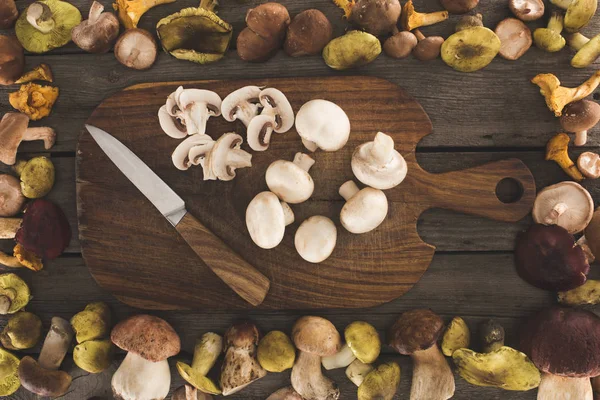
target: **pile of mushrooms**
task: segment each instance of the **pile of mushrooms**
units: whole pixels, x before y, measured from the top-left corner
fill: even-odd
[[[73,351],[73,359],[76,365],[83,370],[90,373],[99,373],[105,370],[109,367],[113,360],[114,348],[109,337],[111,321],[111,315],[110,310],[106,304],[101,302],[87,304],[86,308],[72,317],[70,322],[74,332],[77,344]]]

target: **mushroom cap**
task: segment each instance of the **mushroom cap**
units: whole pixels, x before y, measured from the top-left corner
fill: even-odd
[[[379,356],[381,349],[381,341],[377,330],[369,323],[362,321],[354,321],[345,328],[344,335],[346,343],[358,360],[366,364],[370,364],[376,361]]]
[[[440,54],[442,46],[444,42],[444,38],[440,36],[430,36],[423,39],[416,45],[412,52],[414,57],[421,61],[430,61],[436,59]]]
[[[566,41],[564,37],[558,31],[547,28],[539,28],[534,31],[533,36],[534,41],[537,47],[547,52],[557,52],[561,50],[566,45]]]
[[[389,362],[379,366],[368,374],[360,386],[359,385],[357,396],[359,400],[376,400],[380,399],[385,400],[392,400],[396,393],[400,382],[401,372],[399,365],[394,362]]]
[[[473,72],[481,69],[485,67],[494,59],[501,47],[501,42],[497,35],[489,29],[484,27],[473,27],[456,32],[446,39],[441,48],[441,57],[446,64],[458,71],[463,72]]]
[[[250,348],[258,345],[260,337],[260,333],[256,325],[250,322],[247,321],[233,324],[225,333],[224,338],[225,348],[229,347],[244,348]]]
[[[349,21],[372,35],[378,36],[387,34],[393,31],[397,24],[402,11],[402,8],[399,0],[357,0],[351,10]]]
[[[454,317],[446,328],[442,338],[441,347],[442,353],[446,356],[452,356],[455,350],[462,348],[468,348],[470,343],[470,331],[465,321],[460,317]]]
[[[335,151],[340,149],[345,145],[348,140],[350,132],[350,122],[347,115],[341,107],[334,103],[326,100],[316,99],[306,103],[301,107],[296,116],[296,129],[306,147],[307,142],[311,142],[315,145],[306,148],[313,151],[319,148],[325,151]]]
[[[258,115],[259,105],[260,105],[259,96],[261,88],[257,86],[245,86],[232,92],[223,99],[221,105],[221,112],[224,119],[230,122],[239,119],[247,126],[254,116]]]
[[[77,46],[86,51],[92,53],[107,53],[119,35],[119,22],[116,16],[110,12],[104,12],[104,6],[95,0],[90,9],[88,19],[82,22],[74,28],[71,33],[72,39]]]
[[[352,30],[341,36],[335,38],[328,43],[323,50],[322,56],[326,64],[331,68],[337,70],[344,70],[361,66],[366,65],[374,61],[381,53],[382,49],[380,40],[375,36],[367,32],[359,30]]]
[[[31,298],[29,287],[19,276],[13,273],[7,273],[3,274],[0,274],[0,297],[9,297],[10,303],[7,312],[9,314],[13,314],[22,309],[28,304]]]
[[[440,0],[443,7],[448,11],[453,14],[462,14],[466,13],[475,8],[478,4],[480,0]]]
[[[89,340],[76,346],[73,351],[73,359],[76,365],[83,370],[90,373],[99,373],[110,367],[113,359],[114,349],[110,339],[102,339],[100,340]]]
[[[279,3],[275,2],[267,2],[249,10],[246,15],[246,23],[249,28],[258,35],[266,39],[275,39],[279,41],[283,40],[287,28],[290,23],[290,16],[286,7]]]
[[[0,367],[3,373],[2,379],[0,381],[0,396],[9,396],[18,390],[21,385],[19,378],[18,371],[20,360],[11,353],[0,347]]]
[[[18,16],[18,11],[14,0],[6,0],[0,3],[0,29],[10,29],[13,25]]]
[[[26,162],[20,162],[14,167],[15,171],[19,174],[21,191],[24,196],[30,199],[40,198],[46,196],[52,188],[55,182],[55,170],[54,165],[49,158],[43,156],[39,156],[33,158]]]
[[[295,163],[284,160],[277,160],[270,164],[266,171],[265,178],[270,191],[277,195],[284,202],[292,204],[297,204],[306,201],[312,194],[314,190],[314,181],[308,172]]]
[[[14,37],[4,35],[0,35],[0,85],[8,85],[14,83],[23,74],[24,66],[24,52],[23,48],[17,39]]]
[[[274,56],[280,48],[280,43],[278,39],[266,39],[253,32],[249,27],[245,27],[238,35],[236,41],[236,50],[238,55],[242,60],[250,62],[263,62]]]
[[[531,21],[536,20],[540,18],[544,15],[545,10],[545,6],[543,0],[509,0],[509,7],[513,14],[523,21]]]
[[[21,359],[18,370],[19,374],[19,378],[23,387],[31,392],[41,396],[58,397],[66,393],[71,384],[72,378],[67,372],[59,370],[51,370],[42,368],[31,356],[26,356]]]
[[[110,330],[111,320],[111,315],[110,310],[106,304],[102,302],[95,302],[87,305],[84,310],[76,314],[71,318],[70,322],[76,336],[76,342],[81,343],[91,340],[99,339],[107,336]]]
[[[587,131],[596,125],[600,119],[600,104],[593,101],[585,100],[581,100],[568,104],[564,109],[560,121],[561,127],[568,132],[576,132]]]
[[[332,38],[333,34],[333,29],[331,23],[323,13],[316,9],[308,9],[296,15],[288,27],[286,37],[284,44],[284,51],[290,56],[295,57],[320,54],[323,49]]]
[[[312,263],[320,263],[329,257],[332,253],[335,247],[337,239],[337,230],[335,224],[328,217],[317,215],[309,218],[302,222],[296,232],[294,241],[295,247],[300,256],[305,260]]]
[[[284,333],[280,331],[272,331],[268,333],[261,339],[257,349],[257,359],[262,367],[269,372],[282,372],[293,367],[295,359],[295,349],[293,344],[289,337]]]
[[[565,229],[557,225],[548,226],[539,224],[534,224],[526,231],[518,234],[515,249],[515,263],[519,276],[530,284],[541,289],[553,291],[564,291],[573,289],[584,284],[590,268],[582,248],[576,245],[573,236]]]
[[[560,307],[556,306],[542,310],[526,322],[521,331],[520,338],[520,349],[528,355],[537,367],[543,372],[566,377],[592,377],[600,375],[600,318],[593,313],[583,309]]]
[[[343,207],[340,214],[340,223],[351,233],[359,234],[369,232],[378,227],[386,218],[388,211],[388,201],[383,191],[369,187],[366,187],[358,192],[347,201]]]
[[[292,329],[292,339],[297,349],[304,352],[322,357],[334,355],[340,351],[342,344],[340,334],[332,323],[328,320],[324,318],[316,316],[303,316],[296,321]]]
[[[12,350],[20,350],[32,348],[39,342],[42,332],[42,323],[39,317],[32,313],[24,311],[17,313],[10,317],[0,336],[0,341],[5,348]]]
[[[180,349],[180,339],[178,335],[169,323],[162,319],[154,316],[142,314],[130,317],[118,323],[112,330],[111,335],[111,339],[114,344],[125,351],[133,353],[149,361],[156,362],[162,361],[179,353]]]
[[[401,31],[388,38],[384,43],[383,48],[385,54],[393,58],[401,59],[409,56],[415,47],[417,45],[418,41],[416,37],[412,32],[406,31]]]
[[[18,179],[11,175],[5,174],[0,174],[0,217],[11,217],[17,214],[22,210],[25,199],[21,191],[21,187]]]
[[[594,205],[593,200],[589,192],[578,183],[570,181],[565,181],[545,188],[539,192],[535,200],[532,212],[532,216],[535,222],[548,225],[555,224],[560,226],[572,234],[580,232],[588,225],[592,217],[594,210]]]
[[[577,32],[587,25],[596,12],[598,4],[598,0],[573,0],[568,7],[564,17],[564,30],[570,33]]]
[[[155,62],[157,55],[157,46],[153,37],[148,31],[137,28],[127,29],[118,39],[114,47],[115,56],[120,63],[130,68],[138,70],[144,70],[150,68]]]
[[[17,150],[27,129],[29,122],[29,117],[21,113],[9,112],[4,114],[4,115],[0,121],[0,142],[4,144],[0,148],[0,162],[9,165],[15,165]]]
[[[501,42],[499,53],[503,58],[510,60],[516,60],[528,51],[532,44],[532,35],[530,30],[521,20],[514,18],[507,18],[503,20],[496,26],[495,31]]]
[[[407,172],[407,166],[406,162],[400,153],[393,148],[394,144],[393,140],[389,135],[379,132],[375,137],[374,141],[367,142],[357,146],[352,156],[351,166],[354,174],[360,182],[373,188],[383,190],[392,188],[398,185],[405,179]],[[377,147],[389,147],[389,159],[383,163],[379,162],[376,157]]]
[[[434,346],[442,333],[444,328],[444,324],[441,317],[429,309],[415,309],[402,313],[389,331],[389,345],[401,354],[406,355],[410,355],[421,350],[426,350]]]
[[[260,247],[266,249],[270,249],[276,247],[283,239],[286,225],[284,209],[278,197],[272,192],[265,191],[258,194],[251,200],[246,210],[246,225],[253,241]]]

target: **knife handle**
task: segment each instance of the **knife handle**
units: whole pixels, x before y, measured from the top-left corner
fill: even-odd
[[[187,213],[176,226],[176,229],[185,241],[207,266],[235,292],[246,301],[254,306],[260,305],[268,293],[270,286],[270,280],[242,258],[233,250],[199,221],[189,213]]]

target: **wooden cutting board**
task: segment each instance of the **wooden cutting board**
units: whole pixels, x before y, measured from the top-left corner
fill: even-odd
[[[105,100],[94,112],[87,122],[113,134],[142,159],[184,199],[190,212],[271,280],[271,289],[261,309],[346,308],[375,306],[402,296],[417,282],[430,265],[435,248],[421,240],[417,232],[417,220],[425,210],[438,207],[503,221],[516,221],[529,214],[535,195],[535,182],[529,169],[518,159],[500,161],[461,171],[438,174],[426,173],[416,162],[415,151],[418,142],[433,130],[428,116],[417,102],[392,83],[374,77],[332,77],[155,83],[133,86]],[[245,225],[245,209],[250,200],[260,191],[267,190],[264,175],[269,164],[278,159],[291,160],[296,152],[305,151],[295,130],[273,135],[270,147],[266,152],[253,152],[253,168],[240,170],[232,182],[203,181],[200,166],[183,172],[172,166],[170,154],[180,142],[162,133],[156,113],[166,99],[179,85],[216,91],[222,98],[239,87],[253,85],[277,87],[287,95],[295,112],[308,100],[322,98],[335,102],[347,112],[352,126],[350,140],[342,150],[331,153],[319,151],[313,154],[316,163],[310,172],[315,182],[315,193],[309,201],[293,207],[297,222],[287,227],[284,241],[273,250],[261,250],[251,241]],[[86,131],[81,133],[77,155],[77,181],[79,228],[83,257],[97,283],[129,305],[150,309],[242,309],[250,307],[203,264],[168,222],[110,161]],[[377,130],[390,134],[408,163],[408,176],[402,184],[385,192],[390,202],[388,219],[375,231],[360,235],[349,234],[339,224],[339,215],[343,202],[338,193],[339,186],[353,177],[350,166],[351,154],[357,145],[372,140]],[[338,227],[338,242],[332,256],[320,265],[303,261],[295,250],[292,238],[300,222],[316,213],[331,217]],[[513,178],[524,190],[518,201],[506,205],[496,197],[496,186],[503,178]],[[215,138],[229,131],[246,132],[241,122],[229,123],[221,118],[210,118],[207,131]]]

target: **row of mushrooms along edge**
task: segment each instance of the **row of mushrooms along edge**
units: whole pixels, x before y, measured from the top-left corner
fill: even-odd
[[[204,180],[233,180],[237,168],[251,167],[252,156],[241,148],[242,136],[232,132],[223,134],[216,141],[205,132],[208,118],[222,115],[229,123],[239,119],[246,127],[246,139],[251,149],[258,152],[267,150],[273,133],[285,133],[295,125],[305,147],[310,151],[336,151],[345,146],[350,134],[350,122],[345,112],[336,103],[317,98],[302,105],[295,118],[292,107],[285,95],[277,89],[247,86],[235,90],[222,100],[217,93],[208,90],[179,88],[168,97],[165,105],[159,109],[158,117],[161,128],[170,137],[183,140],[172,153],[172,160],[177,169],[186,170],[193,165],[200,165],[203,169]],[[351,165],[356,178],[368,187],[361,190],[352,180],[344,183],[338,192],[346,201],[340,215],[341,224],[350,232],[357,234],[369,232],[381,224],[387,215],[388,203],[382,189],[390,189],[401,183],[407,174],[407,165],[402,156],[394,148],[394,140],[389,136],[379,131],[373,141],[358,146],[354,152]],[[286,226],[294,222],[294,213],[288,204],[299,204],[309,199],[314,191],[314,182],[309,171],[316,161],[308,155],[298,152],[292,161],[276,160],[266,169],[265,180],[270,191],[260,192],[248,204],[246,212],[246,224],[252,240],[261,248],[268,249],[276,247],[283,239]],[[296,232],[295,247],[303,259],[314,263],[323,262],[333,251],[337,238],[337,230],[333,221],[323,216],[313,216],[302,223]]]

